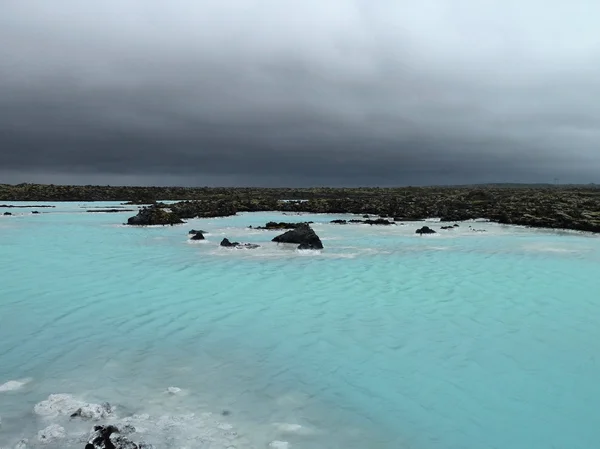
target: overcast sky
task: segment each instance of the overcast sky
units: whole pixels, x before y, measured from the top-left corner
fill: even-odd
[[[410,185],[491,182],[600,182],[600,2],[596,0],[29,0],[0,0],[0,182],[27,182],[183,185]]]

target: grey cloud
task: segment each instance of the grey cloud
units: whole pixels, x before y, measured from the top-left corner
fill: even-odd
[[[486,182],[547,182],[557,177],[570,182],[593,182],[600,165],[600,105],[600,34],[594,19],[600,16],[600,6],[591,1],[545,2],[438,0],[433,2],[336,0],[326,2],[261,0],[213,1],[108,0],[92,3],[76,1],[3,0],[0,15],[0,176],[15,181],[79,182],[86,178],[151,183],[281,185],[381,185]]]

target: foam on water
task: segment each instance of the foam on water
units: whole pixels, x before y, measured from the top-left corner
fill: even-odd
[[[477,221],[443,232],[435,219],[427,224],[440,232],[430,237],[414,234],[424,222],[385,227],[329,224],[329,220],[354,217],[304,214],[298,216],[264,213],[192,220],[181,226],[133,228],[121,225],[131,213],[84,213],[91,206],[112,207],[115,203],[60,203],[38,215],[0,216],[0,447],[14,448],[24,438],[32,448],[82,448],[94,422],[130,423],[139,431],[132,440],[149,442],[160,448],[284,448],[546,449],[551,447],[594,448],[600,436],[595,417],[600,401],[598,342],[600,239],[583,233],[534,230]],[[310,221],[326,246],[322,251],[301,251],[269,241],[279,232],[248,229],[269,221]],[[90,420],[71,419],[66,412],[44,414],[51,394],[65,394],[62,411],[77,407],[89,412]],[[250,251],[218,247],[223,238],[262,245]],[[207,230],[206,240],[192,246],[187,233],[191,228]],[[102,417],[102,405],[107,400],[115,410]]]

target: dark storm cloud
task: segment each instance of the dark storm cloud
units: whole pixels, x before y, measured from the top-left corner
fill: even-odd
[[[3,0],[0,11],[0,182],[19,181],[183,184],[332,185],[464,183],[493,181],[550,182],[556,177],[573,182],[595,182],[600,163],[600,36],[595,18],[600,17],[600,4],[591,1],[429,1],[276,1],[106,0],[102,2]]]

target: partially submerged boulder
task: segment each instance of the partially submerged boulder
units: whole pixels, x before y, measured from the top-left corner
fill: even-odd
[[[191,234],[191,236],[190,240],[198,241],[199,240],[205,240],[205,238],[202,232],[201,231],[197,231],[193,234]]]
[[[299,244],[298,249],[322,249],[323,245],[320,239],[308,223],[304,223],[289,231],[274,238],[272,241],[279,243],[286,243]]]
[[[348,223],[347,220],[339,219],[335,219],[337,220],[333,220],[329,223],[336,224],[346,224]]]
[[[151,225],[171,225],[184,223],[178,215],[160,207],[152,206],[150,207],[142,208],[135,217],[129,217],[127,224],[130,225],[144,226]]]
[[[260,247],[260,245],[247,243],[231,242],[229,239],[225,238],[221,241],[220,246],[223,247],[229,248],[246,249],[255,249]]]
[[[422,228],[416,230],[416,233],[421,235],[426,234],[434,234],[437,232],[427,226],[423,226]]]

